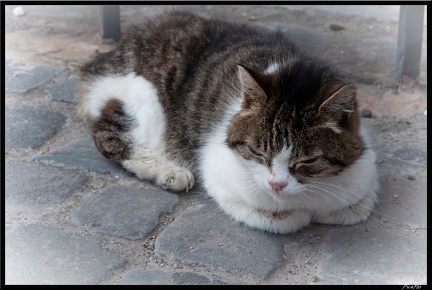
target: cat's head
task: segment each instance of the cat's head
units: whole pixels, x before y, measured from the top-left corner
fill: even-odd
[[[359,133],[360,121],[356,99],[356,85],[344,82],[340,76],[325,64],[312,61],[293,61],[264,73],[238,65],[238,75],[242,86],[243,100],[241,109],[233,118],[228,128],[227,143],[247,165],[257,184],[262,188],[282,198],[303,192],[305,184],[314,180],[337,175],[360,157],[364,149],[364,143]]]

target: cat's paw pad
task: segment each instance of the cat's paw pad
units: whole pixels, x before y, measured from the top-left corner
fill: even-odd
[[[173,170],[165,173],[161,175],[158,181],[161,186],[168,189],[175,191],[189,191],[193,187],[194,183],[194,178],[192,173],[188,169],[184,168],[177,168]]]

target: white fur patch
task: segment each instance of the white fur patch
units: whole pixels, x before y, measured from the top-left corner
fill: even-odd
[[[107,101],[113,98],[123,101],[125,113],[129,116],[134,117],[130,134],[136,144],[144,148],[150,149],[157,152],[163,152],[164,148],[163,136],[165,131],[166,124],[163,109],[158,98],[156,89],[151,82],[140,76],[137,76],[134,72],[125,76],[113,75],[104,76],[97,79],[93,82],[89,88],[89,92],[86,97],[90,111],[90,115],[95,118],[99,117],[101,111]]]
[[[322,126],[327,127],[334,131],[335,133],[340,134],[342,131],[338,125],[335,123],[337,122],[329,121]]]
[[[269,74],[273,73],[278,71],[281,65],[280,63],[271,63],[266,69],[264,72],[264,73]]]
[[[289,184],[278,194],[281,196],[287,196],[294,195],[300,193],[304,190],[304,186],[297,181],[289,172],[288,166],[292,151],[292,146],[288,147],[284,145],[281,151],[273,158],[272,163],[272,169],[270,178],[274,181],[279,182],[285,182]],[[268,191],[272,190],[270,186],[268,186]]]
[[[99,117],[102,109],[109,99],[115,98],[120,100],[125,101],[127,97],[128,88],[133,77],[132,75],[125,76],[113,75],[109,75],[107,76],[103,76],[98,78],[89,85],[89,93],[85,96],[87,101],[91,117],[95,118]]]

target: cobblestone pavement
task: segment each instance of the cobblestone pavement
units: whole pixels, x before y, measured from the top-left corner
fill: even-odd
[[[381,186],[379,204],[369,220],[354,226],[312,225],[293,234],[278,235],[252,230],[236,223],[226,216],[198,185],[189,193],[177,195],[138,180],[121,168],[104,159],[96,150],[86,129],[76,117],[74,94],[78,84],[76,68],[97,51],[108,51],[114,45],[99,38],[99,11],[97,6],[23,6],[24,16],[16,6],[5,6],[6,51],[5,68],[5,284],[426,284],[426,177],[427,169],[425,64],[422,60],[421,86],[412,86],[408,83],[398,89],[393,86],[394,60],[397,30],[397,6],[368,8],[372,16],[359,15],[351,11],[285,6],[201,6],[186,7],[192,11],[270,27],[279,26],[309,52],[320,54],[340,65],[359,82],[359,100],[361,108],[372,112],[371,124],[377,149]],[[161,11],[161,6],[121,6],[122,28]],[[343,29],[331,30],[329,24],[338,24]]]

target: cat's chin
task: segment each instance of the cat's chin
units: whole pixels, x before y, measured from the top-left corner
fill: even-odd
[[[281,192],[277,192],[272,190],[268,193],[277,201],[287,201],[294,197],[301,195],[302,191],[290,191],[286,192],[286,191]]]
[[[277,201],[284,201],[282,202],[288,201],[291,197],[292,199],[292,195],[285,195],[274,192],[271,193],[271,194],[274,200]]]

